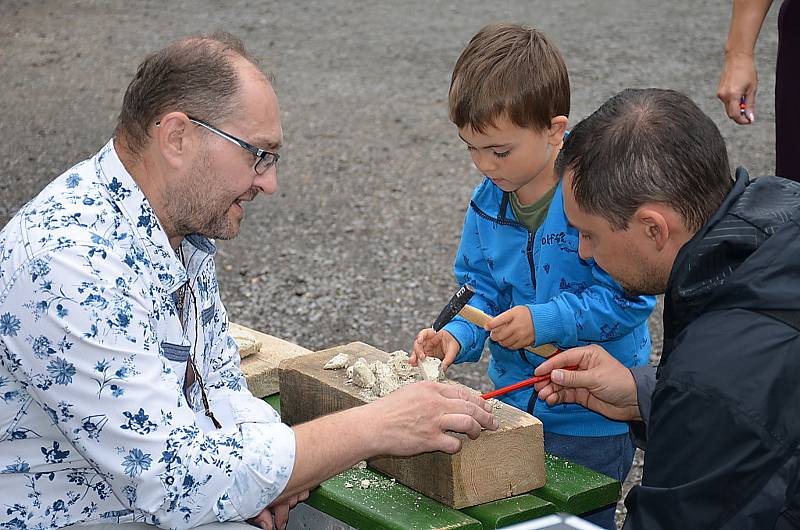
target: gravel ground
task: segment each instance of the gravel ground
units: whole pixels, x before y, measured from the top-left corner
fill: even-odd
[[[773,93],[777,8],[769,14],[757,51],[761,80],[756,124],[738,128],[728,121],[714,95],[722,60],[730,7],[729,1],[592,0],[479,2],[475,1],[340,2],[198,1],[47,0],[41,1],[0,0],[0,225],[57,174],[96,151],[111,134],[123,91],[144,54],[184,34],[224,29],[239,35],[275,74],[287,141],[280,168],[280,192],[250,205],[241,237],[220,244],[219,267],[224,298],[233,320],[316,350],[360,339],[388,351],[409,348],[416,330],[429,325],[455,288],[450,271],[467,201],[479,178],[447,118],[446,97],[451,67],[467,40],[486,22],[506,20],[532,24],[550,35],[565,56],[573,86],[572,121],[578,121],[622,88],[652,86],[675,88],[687,93],[716,121],[728,141],[732,164],[746,164],[756,174],[774,171]],[[477,389],[488,389],[484,363],[452,369],[457,378]],[[650,325],[654,338],[661,337],[659,313]]]

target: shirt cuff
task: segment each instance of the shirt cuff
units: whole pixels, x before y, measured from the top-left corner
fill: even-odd
[[[639,410],[642,421],[634,422],[629,422],[634,443],[638,447],[642,449],[646,449],[647,441],[647,427],[651,409],[652,397],[656,381],[656,367],[650,364],[629,368],[636,385]]]
[[[455,363],[468,362],[473,362],[480,359],[480,351],[476,357],[469,354],[476,339],[474,329],[475,325],[470,323],[461,317],[457,317],[444,326],[443,330],[451,334],[456,340],[460,346],[459,352],[454,361]]]
[[[651,410],[652,396],[655,388],[656,380],[656,373],[657,367],[649,364],[629,368],[636,384],[637,398],[640,414],[644,422],[647,423]]]
[[[266,423],[281,422],[280,418],[278,414],[269,404],[247,392],[245,396],[238,393],[229,396],[229,403],[235,423],[237,424],[248,423]]]
[[[245,423],[240,426],[242,434],[242,459],[239,467],[236,471],[231,488],[217,501],[215,510],[220,521],[243,521],[258,515],[262,510],[276,500],[286,487],[293,471],[296,453],[296,444],[294,431],[283,423]]]
[[[535,339],[534,346],[539,346],[544,344],[559,343],[564,337],[562,317],[558,305],[554,300],[550,302],[543,304],[528,305],[531,315],[534,327]]]

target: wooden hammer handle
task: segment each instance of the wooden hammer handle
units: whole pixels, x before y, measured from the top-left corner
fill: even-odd
[[[458,314],[470,322],[482,328],[485,328],[486,324],[493,318],[479,309],[469,305],[465,305],[463,309]],[[549,358],[560,350],[552,344],[546,344],[537,347],[529,346],[524,348],[525,350],[545,358]]]

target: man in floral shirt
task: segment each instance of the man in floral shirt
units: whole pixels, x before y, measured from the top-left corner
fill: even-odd
[[[246,202],[277,190],[276,171],[282,136],[277,100],[269,81],[236,39],[224,36],[184,39],[145,58],[126,92],[115,135],[96,155],[66,171],[19,211],[0,235],[0,527],[45,529],[77,524],[115,523],[148,524],[168,528],[187,528],[213,523],[254,519],[266,528],[285,525],[288,510],[314,485],[363,459],[382,454],[406,455],[435,450],[457,452],[461,442],[446,431],[461,431],[475,438],[481,429],[498,427],[487,403],[449,386],[421,382],[370,404],[289,428],[268,405],[248,393],[220,297],[214,266],[214,238],[229,239],[238,234]]]

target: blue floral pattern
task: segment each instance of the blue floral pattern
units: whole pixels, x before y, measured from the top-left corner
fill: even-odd
[[[149,203],[115,153],[112,140],[95,156],[66,171],[19,211],[0,234],[0,529],[55,528],[77,524],[141,521],[167,528],[189,528],[215,521],[242,521],[255,515],[282,492],[292,472],[295,453],[294,434],[268,405],[250,395],[239,367],[237,347],[228,334],[228,318],[219,296],[213,257],[214,243],[200,236],[188,236],[182,244],[187,264],[178,259]],[[192,354],[206,386],[211,410],[224,427],[217,429],[206,419],[197,381],[184,390],[187,356]],[[190,291],[181,323],[173,295],[184,283]]]

